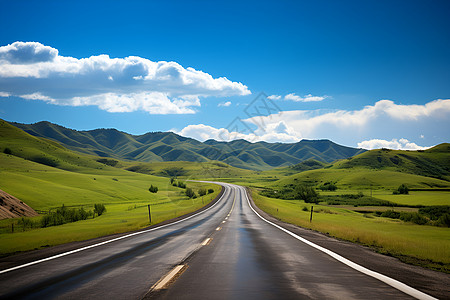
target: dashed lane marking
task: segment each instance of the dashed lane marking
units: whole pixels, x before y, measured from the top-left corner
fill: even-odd
[[[185,266],[186,265],[177,265],[171,272],[164,277],[158,282],[157,281],[156,285],[151,289],[157,291],[163,289],[176,275],[180,273]]]
[[[211,241],[213,239],[210,238],[209,238],[205,239],[205,240],[201,245],[203,246],[208,245]]]

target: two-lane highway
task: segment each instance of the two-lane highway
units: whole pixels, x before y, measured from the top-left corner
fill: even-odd
[[[318,299],[411,299],[412,297],[379,280],[361,273],[303,242],[261,219],[251,208],[244,187],[232,186],[236,191],[236,203],[231,215],[225,219],[220,231],[214,234],[210,243],[185,263],[188,269],[163,293],[156,294],[156,298],[172,299]]]
[[[323,299],[368,299],[372,298],[397,299],[416,297],[424,299],[428,296],[405,286],[407,294],[394,287],[395,281],[383,281],[345,264],[321,250],[264,220],[251,208],[244,187],[228,184],[222,184],[225,188],[222,198],[211,208],[179,222],[136,234],[108,243],[39,263],[0,273],[0,298],[55,298],[138,299],[142,298],[191,299],[294,299],[304,298]],[[176,275],[172,278],[166,278],[167,274]]]

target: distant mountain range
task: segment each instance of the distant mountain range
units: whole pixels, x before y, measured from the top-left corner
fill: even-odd
[[[340,159],[352,157],[367,150],[342,146],[327,140],[305,140],[295,143],[273,143],[261,142],[253,143],[243,140],[237,140],[229,142],[222,142],[211,140],[201,142],[191,138],[183,137],[172,132],[152,132],[141,135],[133,135],[113,129],[99,129],[87,131],[79,131],[67,128],[48,122],[39,122],[34,124],[10,123],[15,126],[34,136],[50,139],[58,142],[69,149],[88,154],[125,160],[149,162],[174,161],[194,161],[203,162],[212,160],[224,162],[235,167],[257,170],[265,170],[273,168],[294,165],[310,159],[328,163]]]

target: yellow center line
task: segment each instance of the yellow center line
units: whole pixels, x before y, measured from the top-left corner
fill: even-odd
[[[205,239],[205,240],[202,244],[202,246],[208,245],[211,240],[211,238],[209,238]]]
[[[165,287],[170,281],[173,278],[183,269],[184,265],[177,265],[174,269],[161,280],[159,281],[153,289],[154,290],[159,290]]]

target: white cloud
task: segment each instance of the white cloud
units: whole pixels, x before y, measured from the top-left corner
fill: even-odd
[[[406,139],[402,138],[398,140],[397,139],[393,139],[390,141],[379,139],[374,139],[363,141],[358,143],[358,147],[361,148],[369,150],[376,149],[384,148],[398,150],[424,150],[429,148],[431,147],[423,147],[411,142]]]
[[[209,74],[190,67],[185,68],[175,62],[168,62],[164,61],[154,62],[144,58],[133,56],[122,58],[111,58],[107,55],[101,55],[78,59],[59,55],[58,50],[35,42],[17,42],[0,48],[0,89],[4,94],[0,96],[9,95],[21,97],[26,99],[41,100],[61,105],[96,105],[100,108],[111,112],[144,110],[152,114],[165,113],[191,113],[195,111],[188,106],[200,106],[199,97],[223,97],[252,94],[247,87],[239,82],[233,82],[224,77],[214,78]],[[178,109],[173,108],[178,105]]]
[[[35,100],[41,100],[49,102],[55,102],[55,99],[53,99],[47,96],[43,95],[39,92],[34,92],[36,93],[20,95],[19,97],[24,98],[22,99]]]
[[[283,99],[287,101],[302,102],[315,102],[322,101],[327,98],[331,98],[328,96],[314,96],[310,94],[308,94],[302,97],[295,94],[296,93],[291,93],[289,94],[288,94],[283,97],[280,95],[271,95],[267,97],[268,99],[275,100],[279,100]]]
[[[176,133],[186,137],[190,137],[202,141],[213,139],[219,141],[229,141],[239,139],[244,139],[251,142],[265,141],[268,142],[283,142],[287,143],[298,142],[299,138],[295,137],[295,133],[283,121],[276,124],[270,124],[263,133],[263,131],[255,130],[254,132],[246,133],[231,131],[225,128],[217,128],[203,124],[191,125],[186,126],[180,131],[173,130]]]
[[[181,98],[171,101],[164,93],[152,92],[140,92],[142,93],[123,94],[123,95],[111,93],[102,94],[89,97],[76,97],[71,100],[70,104],[66,104],[62,101],[57,104],[64,105],[82,106],[89,105],[96,105],[101,109],[110,112],[131,112],[140,110],[155,114],[191,114],[196,112],[190,106],[200,106],[200,103],[198,99],[185,99]]]
[[[306,95],[302,97],[299,96],[294,94],[295,93],[292,93],[287,95],[283,98],[286,100],[290,100],[298,102],[316,102],[321,101],[329,97],[327,96],[313,96],[310,94]]]
[[[443,100],[439,99],[434,101],[429,102],[424,105],[396,105],[393,101],[387,100],[382,100],[377,102],[375,106],[376,110],[383,111],[389,115],[393,118],[403,120],[416,120],[422,117],[441,116],[445,116],[450,110],[450,100]]]
[[[39,43],[32,43],[16,42],[6,46],[0,47],[0,60],[4,60],[9,62],[12,64],[29,64],[33,63],[53,61],[58,55],[58,50],[55,49],[48,46],[45,46]]]
[[[305,102],[316,102],[321,101],[329,97],[327,96],[313,96],[310,94],[304,96],[302,101]]]
[[[231,105],[231,102],[229,101],[225,102],[222,102],[218,104],[218,107],[227,107]]]
[[[12,95],[9,93],[0,91],[0,97],[9,97]]]
[[[292,94],[288,94],[284,96],[284,100],[293,100],[291,101],[299,102],[303,100],[303,98],[299,96],[294,93],[290,93]]]
[[[402,122],[411,121],[416,121],[420,118],[432,119],[439,118],[448,120],[450,109],[450,99],[445,100],[437,100],[421,105],[398,105],[389,100],[381,100],[372,105],[367,106],[360,110],[349,111],[345,110],[328,111],[320,110],[307,111],[303,110],[287,111],[267,116],[262,116],[246,119],[247,122],[255,124],[269,124],[283,121],[298,132],[304,137],[308,138],[317,137],[317,132],[329,131],[331,133],[337,129],[348,130],[354,134],[359,131],[366,129],[367,126],[375,126],[374,122],[383,117],[388,119]]]
[[[379,148],[404,149],[411,150],[424,149],[427,148],[410,141],[416,137],[419,131],[423,140],[425,136],[435,136],[434,144],[447,142],[450,137],[447,129],[450,124],[450,99],[446,100],[437,100],[421,105],[399,105],[389,100],[380,100],[373,105],[369,105],[359,110],[320,110],[306,111],[302,110],[281,112],[267,116],[261,116],[240,120],[249,126],[253,131],[244,130],[240,132],[230,132],[225,128],[217,128],[201,124],[187,126],[177,133],[204,141],[208,139],[224,140],[245,139],[252,142],[262,141],[273,142],[296,142],[302,139],[330,139],[343,145],[363,147],[368,149]],[[373,136],[384,136],[384,139],[372,139]],[[392,138],[396,136],[403,136],[404,138],[398,139]],[[259,128],[257,124],[263,124],[263,128]],[[431,140],[427,139],[427,143],[431,143]]]
[[[241,132],[231,132],[224,128],[217,128],[203,124],[187,126],[176,133],[203,141],[209,139],[224,140],[245,139],[252,142],[262,141],[273,142],[296,142],[302,139],[322,139],[326,138],[345,145],[362,147],[368,149],[383,148],[414,150],[426,148],[408,140],[407,138],[397,139],[390,137],[391,141],[384,139],[371,139],[370,136],[407,136],[411,139],[417,136],[418,127],[422,131],[421,138],[427,135],[441,136],[439,142],[448,141],[449,136],[445,124],[450,123],[450,99],[432,101],[423,105],[398,105],[389,100],[381,100],[372,105],[367,106],[359,110],[344,110],[328,111],[320,110],[306,111],[302,110],[281,112],[267,116],[259,116],[247,119],[240,120],[253,129],[252,133],[245,129]],[[259,128],[257,124],[264,124],[264,128]],[[412,110],[414,117],[410,115]]]

